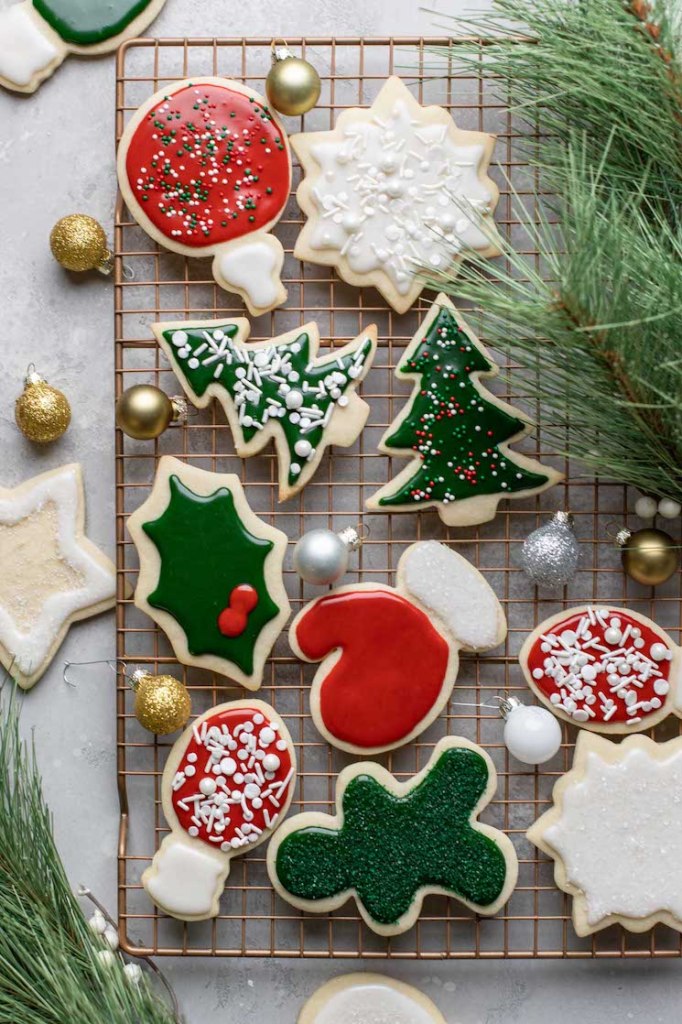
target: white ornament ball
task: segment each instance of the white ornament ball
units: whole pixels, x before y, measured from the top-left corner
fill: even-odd
[[[293,554],[294,567],[299,576],[307,583],[321,586],[331,584],[344,575],[348,567],[349,553],[348,546],[339,535],[328,529],[314,529],[303,535],[296,544]]]
[[[664,519],[675,519],[679,517],[682,510],[682,506],[677,502],[671,499],[665,498],[658,503],[658,512]]]
[[[504,728],[504,743],[511,754],[518,760],[525,764],[534,765],[545,763],[555,755],[561,746],[562,734],[560,725],[556,718],[546,709],[538,706],[518,704],[509,711]]]
[[[640,518],[646,520],[652,519],[656,516],[658,508],[658,504],[655,498],[648,496],[642,496],[635,502],[635,514]]]

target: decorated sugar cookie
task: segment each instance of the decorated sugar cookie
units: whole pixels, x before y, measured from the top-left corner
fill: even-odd
[[[682,857],[682,817],[680,813],[680,793],[682,789],[682,737],[660,744],[641,736],[632,736],[617,744],[590,733],[579,734],[572,769],[554,785],[553,806],[528,831],[530,841],[555,861],[555,882],[561,890],[573,896],[573,924],[578,935],[586,936],[617,923],[632,932],[645,932],[660,922],[682,932],[682,878],[679,867]]]
[[[70,53],[86,56],[95,56],[116,50],[123,41],[141,34],[151,23],[163,7],[165,0],[23,0],[0,11],[0,85],[18,92],[33,93],[45,79],[49,77]]]
[[[264,664],[290,610],[282,578],[282,565],[287,542],[285,534],[260,520],[250,509],[236,474],[217,474],[193,467],[166,455],[159,462],[152,493],[128,520],[128,529],[139,554],[140,568],[134,603],[159,624],[168,637],[179,661],[223,674],[249,689],[257,689],[261,684]]]
[[[561,612],[546,620],[531,633],[522,647],[519,659],[528,684],[541,701],[560,718],[586,729],[606,733],[637,732],[651,727],[672,713],[682,716],[682,709],[678,692],[682,664],[681,651],[668,634],[649,619],[628,609],[586,605]]]
[[[342,348],[335,348],[318,356],[319,332],[314,322],[269,340],[246,344],[250,329],[247,320],[238,318],[233,320],[183,321],[153,325],[153,330],[188,397],[199,409],[207,406],[216,397],[228,417],[238,454],[244,458],[262,451],[273,439],[279,458],[279,498],[283,501],[298,493],[315,473],[327,445],[351,446],[357,439],[367,420],[370,408],[355,391],[368,372],[376,352],[377,336],[374,324]]]
[[[445,1024],[445,1020],[430,999],[413,987],[383,975],[365,972],[350,974],[335,978],[321,986],[306,1004],[298,1020],[298,1024]]]
[[[258,315],[283,303],[287,295],[280,278],[284,254],[281,244],[270,232],[279,219],[288,200],[291,183],[291,159],[286,133],[261,96],[243,84],[223,78],[194,78],[163,89],[140,107],[125,129],[118,151],[118,177],[122,194],[133,217],[156,242],[184,256],[213,257],[213,277],[222,288],[240,295],[253,315]]]
[[[508,447],[527,436],[532,427],[518,410],[497,398],[484,387],[480,378],[496,376],[499,369],[446,295],[440,294],[397,365],[396,376],[414,381],[412,396],[379,443],[382,453],[410,457],[410,463],[366,502],[371,511],[412,512],[433,506],[447,526],[471,526],[492,520],[502,499],[524,499],[536,495],[561,480],[563,475]]]
[[[171,830],[142,877],[142,884],[152,899],[166,914],[188,921],[215,918],[233,857],[247,853],[267,840],[287,813],[294,792],[296,771],[295,752],[286,726],[271,706],[254,699],[220,704],[197,719],[174,744],[164,770],[162,782],[163,811]]]
[[[487,173],[494,145],[493,135],[458,129],[449,113],[438,106],[421,107],[398,77],[390,77],[369,109],[352,108],[342,112],[333,131],[305,133],[293,136],[290,142],[306,174],[297,191],[297,200],[307,219],[293,253],[300,259],[335,267],[341,279],[359,287],[374,286],[398,313],[407,312],[424,287],[423,271],[445,272],[470,249],[484,256],[498,254],[492,214],[498,200],[498,189]]]
[[[81,466],[72,464],[42,474],[13,489],[0,488],[0,663],[22,688],[29,689],[38,681],[48,667],[72,623],[113,607],[116,597],[116,573],[114,565],[84,534],[85,504]]]
[[[408,743],[435,719],[448,700],[458,672],[460,648],[479,652],[498,646],[506,637],[506,622],[501,606],[483,576],[461,555],[434,540],[412,544],[399,559],[396,587],[367,583],[339,587],[307,604],[294,620],[290,632],[291,649],[303,660],[321,663],[312,684],[310,700],[313,721],[326,740],[340,749],[355,753],[375,754]]]
[[[281,897],[298,909],[327,914],[354,897],[368,927],[387,937],[405,932],[417,922],[425,895],[434,893],[452,896],[478,914],[493,915],[507,902],[516,883],[518,868],[514,846],[504,833],[476,820],[496,791],[496,772],[487,752],[462,737],[446,737],[438,743],[425,769],[403,784],[374,761],[350,765],[338,776],[336,816],[312,812],[288,818],[271,843],[268,852],[268,869],[273,885]]]

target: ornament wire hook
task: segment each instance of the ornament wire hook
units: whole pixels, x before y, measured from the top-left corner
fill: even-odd
[[[77,687],[77,683],[73,682],[69,677],[69,670],[74,667],[101,665],[107,665],[115,675],[119,674],[118,664],[122,665],[122,675],[131,682],[133,677],[129,674],[126,662],[121,659],[96,659],[92,660],[75,662],[67,661],[64,662],[62,676],[65,683],[70,686]]]

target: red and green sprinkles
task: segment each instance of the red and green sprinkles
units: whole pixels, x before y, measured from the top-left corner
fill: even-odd
[[[181,245],[199,248],[226,242],[271,225],[281,214],[290,190],[290,161],[286,137],[269,110],[258,97],[212,83],[188,83],[174,92],[161,95],[134,131],[126,157],[126,171],[130,188],[148,220],[168,239]]]

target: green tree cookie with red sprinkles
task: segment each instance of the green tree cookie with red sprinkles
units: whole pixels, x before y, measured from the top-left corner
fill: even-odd
[[[416,381],[410,400],[383,437],[379,447],[385,454],[410,456],[411,462],[368,500],[367,507],[375,511],[415,511],[434,506],[447,526],[474,526],[493,519],[502,498],[524,498],[540,493],[561,479],[560,473],[508,447],[526,436],[532,427],[518,410],[497,398],[482,385],[481,378],[495,376],[499,369],[444,294],[440,294],[402,357],[396,371],[398,376]]]
[[[159,92],[137,110],[124,134],[119,148],[118,175],[122,193],[133,217],[156,242],[182,255],[213,256],[213,275],[219,286],[242,296],[250,312],[256,316],[281,304],[287,297],[280,279],[284,253],[280,243],[269,233],[279,219],[287,203],[291,186],[291,157],[286,133],[262,97],[239,82],[217,78],[196,78]]]

